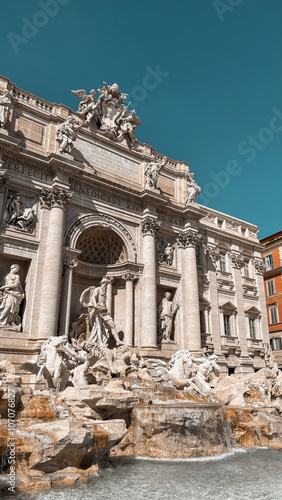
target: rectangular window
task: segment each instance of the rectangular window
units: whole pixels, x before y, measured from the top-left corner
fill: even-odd
[[[272,349],[275,350],[282,350],[282,338],[280,337],[276,338],[274,338],[270,339],[270,344]]]
[[[224,315],[224,334],[227,336],[231,336],[231,329],[230,325],[231,321],[231,315],[225,314]]]
[[[270,324],[273,324],[278,323],[278,315],[277,306],[276,304],[269,307],[269,314]]]
[[[205,311],[204,310],[200,310],[200,321],[201,333],[207,333],[206,330],[205,313]]]
[[[256,336],[255,319],[253,318],[249,318],[249,324],[250,334],[250,338],[255,339],[256,337]]]
[[[246,278],[249,278],[249,261],[245,260],[244,263],[244,274]]]
[[[264,270],[267,271],[274,269],[273,255],[271,254],[270,254],[263,257],[264,266]]]
[[[223,220],[218,219],[218,227],[221,228],[223,227]]]
[[[274,280],[270,280],[268,281],[267,282],[267,295],[270,296],[275,294],[274,284]]]
[[[224,253],[220,253],[220,268],[221,272],[226,272],[226,254]]]

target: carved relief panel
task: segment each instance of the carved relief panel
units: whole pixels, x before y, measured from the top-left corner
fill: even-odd
[[[20,231],[29,233],[34,235],[37,219],[37,201],[36,197],[31,195],[25,194],[21,194],[13,190],[8,190],[7,195],[4,206],[3,217],[2,223],[6,226]]]

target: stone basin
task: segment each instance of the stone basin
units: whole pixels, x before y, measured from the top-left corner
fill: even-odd
[[[121,455],[154,458],[168,458],[172,459],[211,456],[228,452],[231,448],[231,432],[223,405],[216,403],[184,402],[162,402],[145,405],[140,404],[135,406],[132,413],[131,422],[128,432],[116,449],[116,454]]]

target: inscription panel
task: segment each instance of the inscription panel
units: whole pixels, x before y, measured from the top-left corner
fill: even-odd
[[[16,123],[15,130],[17,134],[21,133],[26,139],[39,145],[43,144],[44,131],[44,127],[38,124],[24,118],[20,116],[19,118],[18,116]]]
[[[140,184],[141,180],[141,171],[140,166],[138,163],[93,144],[78,138],[76,142],[76,147],[85,158],[89,162],[94,169],[106,171],[125,180]]]

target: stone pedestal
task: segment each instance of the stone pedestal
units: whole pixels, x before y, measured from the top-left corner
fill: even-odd
[[[142,289],[142,323],[141,346],[144,348],[156,348],[157,342],[157,304],[156,281],[156,257],[155,236],[160,226],[154,218],[148,216],[142,220],[143,246],[143,259],[144,265]]]

